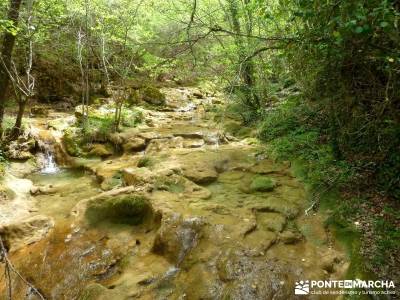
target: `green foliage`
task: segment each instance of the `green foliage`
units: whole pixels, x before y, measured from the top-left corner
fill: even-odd
[[[11,130],[15,123],[15,119],[11,116],[9,115],[5,115],[5,116],[3,120],[3,130],[6,131]]]
[[[380,188],[385,194],[392,195],[395,199],[400,199],[400,151],[394,151],[387,154],[387,156],[383,163],[378,167],[377,176],[377,180]]]
[[[137,167],[141,168],[144,167],[150,167],[154,165],[154,162],[152,158],[148,156],[144,156],[140,158],[138,162]]]
[[[361,224],[372,224],[369,233],[373,235],[365,237],[363,253],[368,257],[367,265],[375,270],[385,271],[389,265],[396,265],[395,257],[400,248],[400,230],[397,225],[400,221],[400,215],[394,206],[385,206],[380,214],[369,213],[374,210],[375,204],[364,198],[353,198],[340,201],[337,201],[338,195],[334,195],[332,200],[324,197],[324,201],[320,206],[331,211],[331,216],[326,220],[326,225],[333,227],[339,240],[344,243],[350,252],[351,260],[350,272],[349,276],[360,276],[360,272],[365,271],[361,269],[364,264],[360,254],[360,247],[359,243],[360,233],[351,221],[355,219],[362,220]]]
[[[18,28],[16,27],[12,21],[8,20],[6,20],[0,19],[0,28],[1,32],[6,32],[10,33],[15,36],[16,36],[18,32]]]
[[[398,189],[400,164],[397,156],[392,154],[399,152],[400,137],[399,108],[395,103],[399,102],[400,75],[398,71],[400,64],[400,51],[398,23],[400,15],[398,6],[393,1],[376,0],[372,1],[348,1],[340,2],[300,1],[296,3],[293,19],[301,24],[297,32],[300,41],[288,48],[287,53],[293,72],[305,93],[304,102],[313,103],[313,110],[320,116],[320,120],[325,120],[325,132],[329,137],[336,158],[344,158],[349,162],[362,160],[369,169],[368,172],[377,174],[375,184],[379,185],[378,189],[383,191],[389,195],[398,198],[400,193]]]
[[[123,126],[128,127],[135,127],[140,124],[144,121],[144,116],[142,112],[138,110],[124,109],[122,112],[121,121]]]
[[[109,190],[123,186],[122,173],[121,171],[117,171],[111,178],[109,177],[104,180],[101,185],[101,188],[104,190]]]
[[[68,154],[74,157],[77,157],[81,156],[82,152],[82,150],[81,150],[78,142],[79,140],[79,138],[69,130],[66,130],[64,133],[62,140],[66,150]]]
[[[109,221],[117,223],[121,223],[137,225],[142,223],[145,219],[152,211],[150,203],[146,197],[138,195],[122,195],[104,199],[89,201],[86,214],[90,222],[95,223],[103,221]]]
[[[250,185],[250,190],[254,191],[263,192],[269,192],[273,190],[275,188],[276,184],[276,183],[272,178],[264,176],[256,176],[252,181]]]
[[[394,253],[398,253],[400,249],[400,229],[398,225],[400,221],[400,214],[397,210],[392,207],[386,206],[383,210],[381,216],[375,218],[373,224],[373,228],[376,240],[376,244],[377,248],[373,260],[373,264],[383,267],[387,264],[388,259],[393,260]]]
[[[263,141],[267,142],[266,150],[273,159],[282,160],[299,161],[304,166],[305,172],[305,180],[313,186],[318,187],[333,180],[339,185],[346,183],[353,174],[354,170],[346,161],[336,159],[329,141],[323,141],[324,128],[317,128],[315,124],[319,117],[306,105],[300,103],[298,97],[290,98],[284,103],[268,113],[260,124],[259,131],[259,136]]]
[[[0,151],[0,175],[3,175],[5,171],[5,168],[7,163],[7,159],[5,154],[1,148]]]
[[[114,130],[114,118],[110,115],[105,116],[89,116],[86,123],[84,124],[83,131],[83,142],[85,143],[102,142],[106,142],[109,134]]]
[[[140,93],[141,97],[144,101],[149,103],[153,105],[157,105],[161,106],[165,105],[165,101],[166,99],[164,94],[156,87],[151,85],[147,85],[142,89],[140,89]]]

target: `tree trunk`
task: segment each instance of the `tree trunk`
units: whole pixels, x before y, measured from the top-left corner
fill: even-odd
[[[18,98],[18,111],[15,124],[11,132],[11,140],[13,140],[17,138],[21,133],[21,131],[23,115],[25,111],[26,104],[28,99],[24,99],[26,98],[22,96],[19,100]]]
[[[238,0],[229,0],[228,3],[231,20],[232,29],[235,34],[234,38],[236,46],[238,49],[239,74],[245,86],[245,92],[248,104],[253,107],[258,108],[260,104],[258,97],[253,91],[255,85],[254,74],[254,65],[252,59],[247,57],[246,48],[246,44],[242,35],[241,23],[239,18],[238,4]],[[252,26],[250,16],[248,16],[246,31],[248,35],[252,35]],[[245,1],[246,5],[249,1]]]
[[[11,64],[12,52],[14,47],[16,36],[9,32],[5,32],[3,39],[3,42],[1,51],[0,74],[0,137],[2,136],[3,128],[2,126],[3,122],[5,106],[6,97],[10,80],[9,75],[7,70],[10,70]],[[10,0],[10,4],[7,17],[10,22],[16,27],[18,23],[19,13],[20,8],[22,0]]]

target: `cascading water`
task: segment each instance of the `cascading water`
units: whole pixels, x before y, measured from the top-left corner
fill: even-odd
[[[54,153],[50,144],[45,143],[39,143],[39,146],[41,150],[41,160],[40,158],[41,164],[41,168],[40,172],[44,174],[53,174],[58,172],[59,168],[56,162],[54,154]]]
[[[43,160],[43,166],[41,170],[41,173],[47,174],[51,174],[56,173],[59,171],[59,168],[56,163],[55,160],[54,156],[52,152],[48,150],[46,150],[43,155],[44,159]]]

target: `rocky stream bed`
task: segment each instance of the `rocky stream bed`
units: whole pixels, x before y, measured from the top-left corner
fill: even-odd
[[[320,213],[306,216],[303,211],[310,205],[305,188],[293,175],[288,164],[278,164],[261,155],[257,141],[253,138],[237,139],[225,133],[208,112],[207,105],[225,105],[220,96],[204,95],[194,88],[166,89],[166,106],[159,108],[141,108],[146,122],[112,135],[108,139],[120,150],[111,153],[99,142],[90,150],[99,153],[99,157],[83,158],[70,156],[63,141],[64,131],[76,121],[72,113],[51,111],[47,118],[37,117],[29,119],[30,133],[44,150],[33,158],[25,152],[27,161],[10,163],[2,183],[2,196],[0,204],[0,231],[9,248],[9,257],[18,271],[48,299],[295,299],[294,286],[296,281],[307,279],[342,279],[349,265],[346,254],[324,227],[324,216]],[[40,299],[23,281],[16,278],[13,282],[13,299]],[[6,281],[2,278],[0,284],[0,295],[5,299]],[[100,105],[94,109],[101,112],[104,107]],[[316,294],[308,299],[319,299]]]

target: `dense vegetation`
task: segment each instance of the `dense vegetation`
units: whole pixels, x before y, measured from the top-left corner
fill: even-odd
[[[117,130],[123,120],[123,106],[134,103],[137,97],[163,100],[157,88],[164,85],[200,85],[212,82],[232,100],[224,116],[242,122],[242,126],[256,129],[257,135],[265,144],[265,154],[277,160],[288,160],[301,166],[303,180],[310,185],[316,206],[325,193],[335,191],[341,193],[343,200],[334,204],[335,222],[343,226],[362,220],[373,227],[374,234],[364,232],[365,256],[372,258],[368,267],[387,276],[387,264],[396,265],[395,253],[399,250],[400,146],[400,3],[392,0],[348,1],[261,0],[120,1],[4,0],[0,2],[0,26],[2,33],[0,80],[0,130],[4,141],[17,138],[23,123],[21,119],[24,109],[42,102],[70,105],[93,103],[106,95],[108,86],[122,87],[120,96],[115,98],[116,114],[105,121],[83,112],[82,131],[90,134],[92,126],[107,131]],[[3,115],[3,108],[15,113],[18,105],[20,118],[10,121],[10,114]],[[4,153],[0,152],[0,163]]]

